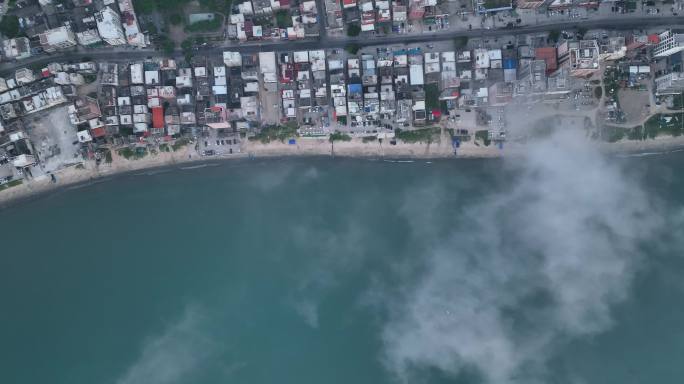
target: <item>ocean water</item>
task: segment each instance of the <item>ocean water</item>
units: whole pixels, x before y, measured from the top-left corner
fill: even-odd
[[[128,175],[47,195],[0,210],[0,382],[18,384],[305,383],[680,383],[684,374],[684,297],[681,211],[684,201],[683,152],[622,159],[571,150],[542,152],[525,159],[398,162],[317,158],[222,162],[191,169],[172,168]]]

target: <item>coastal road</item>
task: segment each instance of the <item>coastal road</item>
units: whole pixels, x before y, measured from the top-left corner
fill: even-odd
[[[264,51],[283,51],[306,50],[325,48],[343,48],[349,44],[356,44],[363,46],[421,43],[435,41],[446,41],[461,37],[476,38],[539,33],[551,30],[568,30],[580,28],[591,29],[631,30],[658,27],[665,29],[670,26],[675,27],[684,25],[684,15],[680,16],[644,17],[616,17],[571,21],[520,27],[514,28],[443,31],[413,35],[397,35],[370,37],[352,37],[333,38],[323,34],[316,39],[309,40],[251,43],[199,49],[196,53],[213,57],[221,57],[223,50],[231,50],[243,53],[252,53]],[[43,65],[52,62],[65,62],[79,60],[85,56],[97,61],[128,61],[143,60],[151,56],[163,56],[163,52],[152,49],[142,49],[134,50],[110,48],[102,50],[83,50],[58,54],[36,56],[17,62],[0,63],[0,73],[7,74],[19,68]],[[183,57],[181,50],[175,50],[173,57]]]

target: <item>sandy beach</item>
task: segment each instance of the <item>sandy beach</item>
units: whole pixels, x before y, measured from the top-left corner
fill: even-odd
[[[294,145],[278,142],[273,142],[266,144],[250,141],[243,143],[242,153],[223,156],[203,157],[196,152],[193,145],[189,145],[172,152],[160,152],[148,155],[141,159],[129,160],[112,151],[112,162],[97,164],[94,160],[85,161],[79,166],[71,166],[55,172],[56,182],[52,182],[49,176],[45,176],[26,181],[19,185],[0,191],[0,207],[21,199],[29,198],[58,188],[94,180],[127,172],[205,161],[271,157],[308,156],[327,156],[400,159],[405,158],[435,159],[454,158],[489,158],[520,155],[526,146],[522,144],[506,143],[503,150],[494,145],[488,146],[476,145],[471,142],[463,143],[455,155],[450,142],[446,140],[434,143],[400,143],[394,144],[375,142],[364,143],[359,139],[331,144],[326,138],[315,139],[301,138]],[[659,137],[648,141],[623,141],[615,143],[602,143],[598,145],[601,150],[611,154],[650,153],[660,153],[684,148],[684,137]]]

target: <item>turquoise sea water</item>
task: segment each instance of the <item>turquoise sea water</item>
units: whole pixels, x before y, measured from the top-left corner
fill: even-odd
[[[576,323],[565,322],[567,308],[580,308],[593,298],[574,296],[571,304],[526,293],[502,302],[499,298],[552,272],[519,272],[497,278],[519,256],[522,264],[555,250],[519,239],[538,238],[518,228],[531,228],[541,237],[553,236],[527,223],[541,199],[546,204],[564,204],[565,199],[545,201],[554,190],[539,190],[537,196],[519,182],[530,178],[525,169],[499,160],[421,161],[406,163],[341,159],[300,159],[225,162],[198,169],[170,169],[129,176],[58,192],[0,210],[0,382],[13,384],[160,383],[392,383],[404,381],[432,383],[476,383],[512,363],[504,373],[513,382],[582,383],[680,383],[684,374],[684,295],[682,251],[676,238],[683,234],[677,216],[684,201],[683,153],[659,156],[608,160],[608,171],[631,180],[653,205],[651,215],[672,215],[645,236],[647,216],[615,236],[643,236],[631,249],[618,249],[616,259],[633,252],[635,261],[624,268],[625,277],[599,277],[588,285],[615,280],[611,288],[590,287],[597,295],[609,297]],[[605,215],[620,215],[620,205],[634,203],[633,197],[618,198],[618,208],[610,206]],[[540,350],[524,338],[553,339]],[[478,340],[509,352],[479,351]],[[581,210],[582,201],[594,192],[570,198],[576,210]],[[603,219],[609,228],[631,218]],[[588,243],[578,254],[605,249]],[[444,274],[434,268],[442,257],[447,261]],[[570,280],[557,291],[574,289]],[[604,305],[609,309],[608,320],[601,318]],[[572,214],[560,228],[572,225]],[[487,278],[469,280],[478,273]]]

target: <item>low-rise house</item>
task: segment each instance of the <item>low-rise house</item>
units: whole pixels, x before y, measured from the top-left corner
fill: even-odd
[[[259,52],[259,72],[261,73],[264,86],[267,91],[273,92],[277,91],[277,77],[276,70],[277,72],[276,59],[275,52]]]
[[[118,63],[101,62],[103,63],[99,63],[100,73],[100,84],[103,85],[118,86],[119,84],[118,67]]]
[[[21,103],[25,114],[29,114],[44,110],[68,102],[67,98],[63,94],[61,87],[55,86],[47,88],[43,91],[28,98],[22,99]]]
[[[175,80],[176,87],[180,89],[185,88],[192,88],[193,86],[192,72],[193,72],[192,68],[180,68],[176,77]]]
[[[362,0],[359,7],[361,14],[361,30],[365,32],[374,31],[375,29],[376,18],[374,6],[372,0]]]
[[[130,84],[136,85],[143,84],[144,84],[145,81],[143,65],[142,63],[134,63],[130,65]]]

